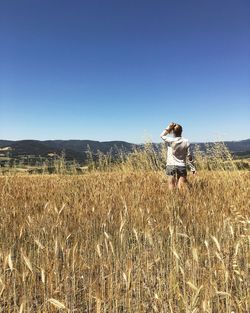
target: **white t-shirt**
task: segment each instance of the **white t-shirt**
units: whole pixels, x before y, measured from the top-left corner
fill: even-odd
[[[188,156],[191,156],[190,145],[189,140],[183,137],[173,137],[163,136],[161,137],[166,143],[167,141],[167,165],[180,166],[186,166]],[[192,162],[188,161],[189,167],[190,165],[191,170],[195,170],[194,166]]]

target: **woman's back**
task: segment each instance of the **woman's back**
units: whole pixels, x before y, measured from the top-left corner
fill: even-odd
[[[186,161],[187,157],[190,153],[189,148],[190,150],[190,145],[188,140],[186,138],[182,137],[176,137],[170,138],[172,137],[165,137],[167,138],[163,138],[167,143],[168,147],[167,148],[167,165],[171,165],[184,166],[186,165]]]

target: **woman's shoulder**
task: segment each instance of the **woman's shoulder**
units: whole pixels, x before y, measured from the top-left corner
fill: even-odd
[[[185,144],[190,145],[189,139],[184,137],[181,137],[182,142],[187,143]]]

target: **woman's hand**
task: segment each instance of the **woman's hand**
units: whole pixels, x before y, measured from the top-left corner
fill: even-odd
[[[164,129],[162,133],[160,135],[161,138],[166,135],[170,133],[171,133],[171,132],[174,128],[176,124],[173,122],[171,122],[168,126],[168,127]]]
[[[174,128],[176,124],[173,122],[171,122],[166,129],[168,132],[171,132]]]

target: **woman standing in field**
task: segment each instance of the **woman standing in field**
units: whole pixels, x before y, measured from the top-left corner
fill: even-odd
[[[193,174],[195,174],[196,170],[193,163],[193,160],[190,148],[190,144],[188,140],[182,137],[182,126],[178,124],[172,122],[166,129],[164,129],[160,136],[167,144],[167,156],[166,173],[169,177],[169,187],[172,191],[176,186],[180,189],[187,184],[187,173],[186,164],[188,163]],[[173,137],[166,136],[171,133]]]

